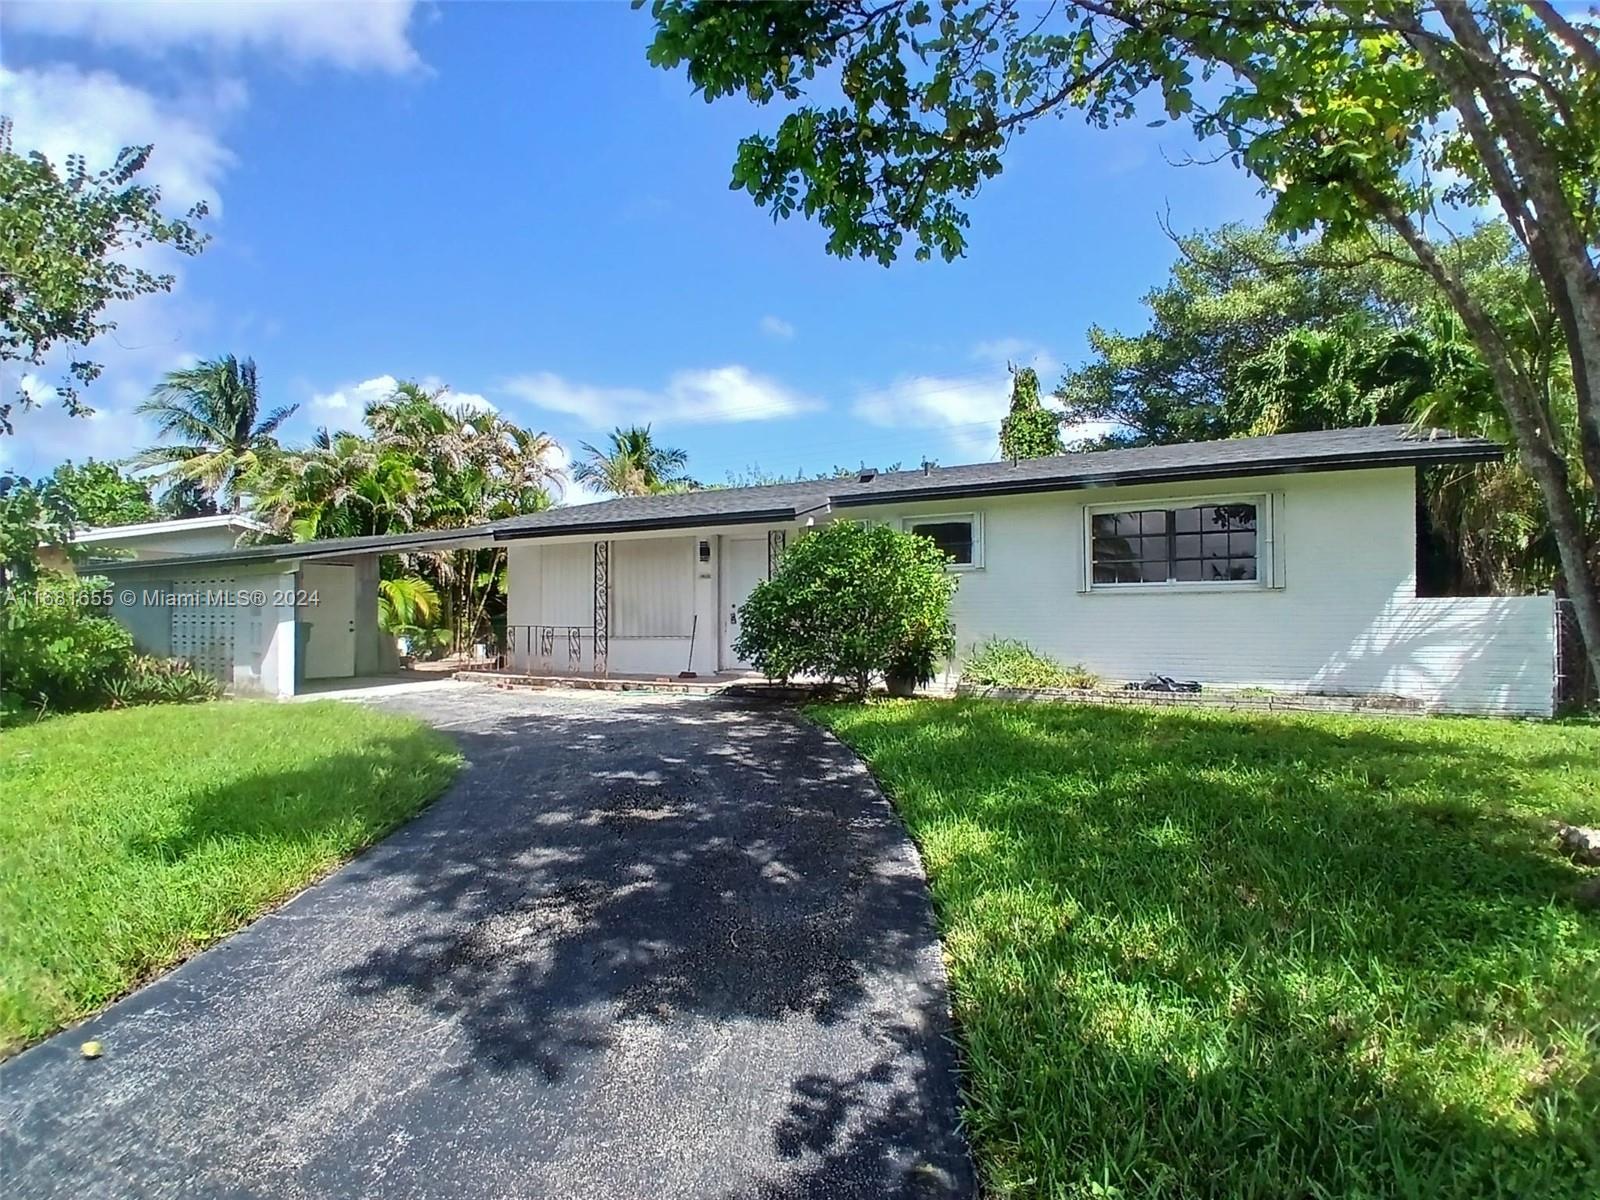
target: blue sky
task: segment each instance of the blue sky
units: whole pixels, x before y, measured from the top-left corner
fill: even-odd
[[[433,380],[551,434],[573,451],[619,422],[651,421],[660,440],[687,449],[694,475],[713,482],[756,464],[771,471],[991,458],[1011,360],[1039,364],[1048,387],[1082,352],[1089,325],[1135,326],[1140,296],[1164,276],[1173,254],[1157,218],[1187,230],[1262,213],[1253,183],[1229,166],[1172,166],[1194,147],[1181,127],[1090,129],[1075,117],[1039,126],[1013,144],[1004,173],[975,200],[966,259],[885,268],[827,257],[820,228],[798,220],[778,224],[728,183],[736,139],[777,117],[735,100],[706,106],[681,77],[647,67],[648,16],[620,4],[332,3],[177,7],[134,0],[113,5],[8,3],[0,13],[0,109],[14,117],[18,145],[106,160],[121,143],[154,142],[151,173],[174,204],[210,201],[212,244],[199,259],[181,261],[176,292],[123,306],[116,336],[95,346],[107,374],[90,392],[96,418],[73,423],[51,405],[21,416],[16,437],[0,441],[5,464],[35,473],[66,457],[120,457],[150,439],[130,409],[167,368],[227,351],[257,359],[268,402],[301,404],[287,437],[303,439],[319,424],[354,427],[363,400],[391,377]]]

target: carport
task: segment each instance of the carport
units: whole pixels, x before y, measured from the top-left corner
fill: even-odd
[[[439,552],[492,545],[487,527],[244,547],[175,559],[92,564],[83,571],[110,579],[110,614],[130,630],[141,653],[184,658],[218,678],[231,693],[289,697],[314,681],[391,675],[398,667],[397,649],[378,625],[379,564],[383,554]]]

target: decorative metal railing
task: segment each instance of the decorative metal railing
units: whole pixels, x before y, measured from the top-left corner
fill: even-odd
[[[542,673],[559,672],[569,674],[582,674],[585,664],[585,642],[593,647],[593,627],[569,625],[509,624],[492,665],[500,669]],[[587,657],[594,674],[604,674],[603,660],[597,661],[592,649]]]

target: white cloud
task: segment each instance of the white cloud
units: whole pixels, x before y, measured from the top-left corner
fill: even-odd
[[[780,340],[792,340],[796,334],[796,328],[792,323],[774,315],[769,314],[762,317],[759,323],[759,328],[762,333],[769,337]]]
[[[862,394],[851,408],[856,417],[882,428],[931,430],[940,435],[964,460],[991,459],[997,451],[998,427],[1008,407],[1010,380],[1003,370],[987,377],[920,375],[901,377],[887,386]]]
[[[564,444],[556,442],[549,457],[550,465],[561,473],[565,482],[560,493],[559,502],[565,505],[572,506],[587,504],[610,498],[573,479],[572,474],[573,458],[571,453]]]
[[[965,461],[992,459],[998,452],[998,428],[1008,409],[1012,383],[1008,367],[1032,367],[1040,373],[1043,390],[1050,388],[1049,374],[1060,366],[1046,348],[1020,338],[1009,337],[976,343],[969,357],[986,365],[968,374],[923,374],[902,376],[887,385],[862,394],[851,407],[854,416],[882,428],[931,431]]]
[[[167,209],[181,212],[203,200],[215,213],[221,210],[219,182],[235,161],[212,127],[217,118],[238,108],[244,101],[243,89],[228,83],[208,92],[164,101],[103,71],[85,72],[69,66],[50,66],[37,69],[11,70],[0,67],[0,108],[12,118],[14,143],[19,152],[40,151],[60,168],[69,154],[83,154],[91,171],[110,166],[122,148],[132,145],[155,145],[140,181],[160,186]]]
[[[309,406],[312,411],[359,418],[369,404],[387,400],[402,382],[392,374],[383,374],[355,383],[345,383],[328,392],[313,392]],[[480,393],[451,390],[438,376],[425,376],[415,382],[428,392],[443,390],[439,398],[441,403],[478,412],[497,412],[497,406]]]
[[[571,382],[549,371],[511,378],[502,385],[506,392],[540,408],[577,417],[592,428],[603,429],[618,425],[662,423],[691,424],[751,422],[795,416],[822,408],[820,402],[789,389],[740,365],[675,372],[663,387],[657,390],[589,385]]]
[[[86,40],[98,47],[125,48],[151,57],[179,49],[201,48],[229,53],[251,52],[268,60],[298,64],[321,63],[347,69],[403,72],[419,68],[420,60],[408,37],[414,6],[413,0],[366,0],[356,3],[327,0],[279,0],[269,3],[204,3],[179,0],[9,0],[6,22],[17,31]]]
[[[330,392],[313,394],[310,404],[311,409],[342,416],[347,414],[359,419],[368,404],[375,403],[388,398],[399,384],[395,376],[386,374],[355,383],[343,385]]]
[[[80,463],[91,458],[104,461],[121,460],[154,441],[154,433],[147,421],[133,410],[146,394],[141,386],[126,378],[108,385],[103,379],[80,396],[93,410],[89,415],[73,417],[63,408],[48,377],[0,371],[0,389],[13,400],[20,385],[37,403],[33,409],[12,408],[14,435],[0,435],[0,469],[15,470],[30,477],[46,474],[66,458]]]

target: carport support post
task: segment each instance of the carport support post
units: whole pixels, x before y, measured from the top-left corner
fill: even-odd
[[[597,540],[594,545],[593,598],[593,674],[602,676],[608,674],[609,628],[609,577],[610,545],[609,541]]]

